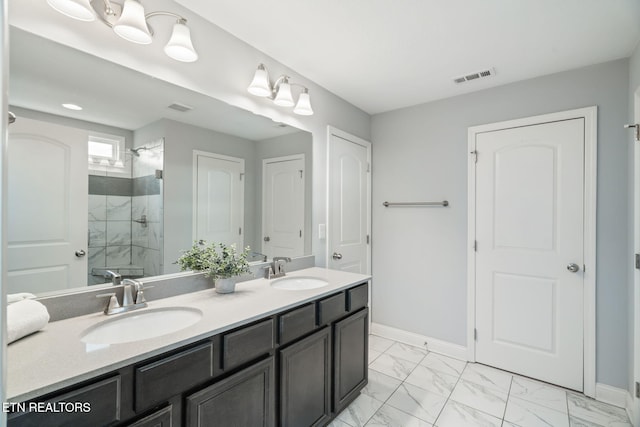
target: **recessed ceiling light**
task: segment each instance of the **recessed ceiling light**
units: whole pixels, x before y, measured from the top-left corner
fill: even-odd
[[[62,104],[62,106],[67,109],[78,111],[82,110],[83,109],[82,107],[75,104],[69,103],[66,103]]]

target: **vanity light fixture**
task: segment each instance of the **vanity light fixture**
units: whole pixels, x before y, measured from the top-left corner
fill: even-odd
[[[137,0],[124,0],[123,4],[108,0],[97,1],[85,0],[47,0],[48,4],[57,11],[72,18],[83,21],[94,21],[97,17],[105,24],[112,28],[117,35],[130,42],[141,44],[152,44],[154,34],[147,22],[149,18],[156,16],[169,16],[176,19],[171,36],[164,49],[165,53],[174,60],[185,62],[193,62],[198,59],[198,55],[193,46],[190,31],[186,24],[187,20],[183,17],[171,12],[161,11],[146,13],[142,4]]]
[[[293,112],[300,115],[312,115],[313,111],[311,106],[309,93],[307,88],[301,85],[289,82],[289,77],[285,75],[281,75],[271,86],[267,70],[264,64],[259,64],[252,81],[247,89],[249,93],[261,97],[266,97],[273,100],[275,104],[280,106],[291,107],[295,105]],[[297,86],[302,87],[302,91],[298,98],[297,104],[294,100],[291,91],[291,86]]]

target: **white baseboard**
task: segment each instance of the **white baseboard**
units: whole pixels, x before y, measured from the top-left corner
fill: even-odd
[[[370,330],[372,334],[418,347],[426,348],[430,351],[461,360],[467,361],[467,347],[436,339],[384,325],[372,322]]]
[[[615,387],[600,383],[596,383],[596,392],[595,399],[602,402],[626,409],[627,407],[627,395],[629,394],[627,390]]]
[[[633,395],[630,393],[626,393],[626,411],[628,416],[631,421],[632,425],[636,427],[640,427],[640,413],[635,413],[635,409]]]

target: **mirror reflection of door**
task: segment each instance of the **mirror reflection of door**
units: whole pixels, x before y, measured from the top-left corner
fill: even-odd
[[[9,129],[8,158],[8,228],[8,292],[44,292],[62,288],[69,288],[85,285],[87,276],[87,206],[88,200],[87,159],[88,155],[87,132],[77,129],[25,118],[20,116]]]
[[[244,216],[244,159],[194,150],[194,228],[193,233],[195,241],[203,240],[212,243],[235,244],[238,250],[242,250],[244,242],[243,225],[242,220]]]
[[[263,212],[262,227],[263,233],[262,252],[270,258],[277,256],[301,256],[304,252],[304,231],[305,176],[305,161],[304,154],[267,159],[263,159]]]

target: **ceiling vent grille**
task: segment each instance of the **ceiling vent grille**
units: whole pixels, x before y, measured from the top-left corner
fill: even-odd
[[[181,112],[185,112],[189,111],[193,109],[193,107],[184,104],[178,103],[174,103],[170,105],[169,104],[168,108]]]
[[[489,69],[480,71],[468,74],[463,76],[456,77],[452,80],[457,84],[458,84],[491,76],[495,76],[495,71],[494,67]]]

